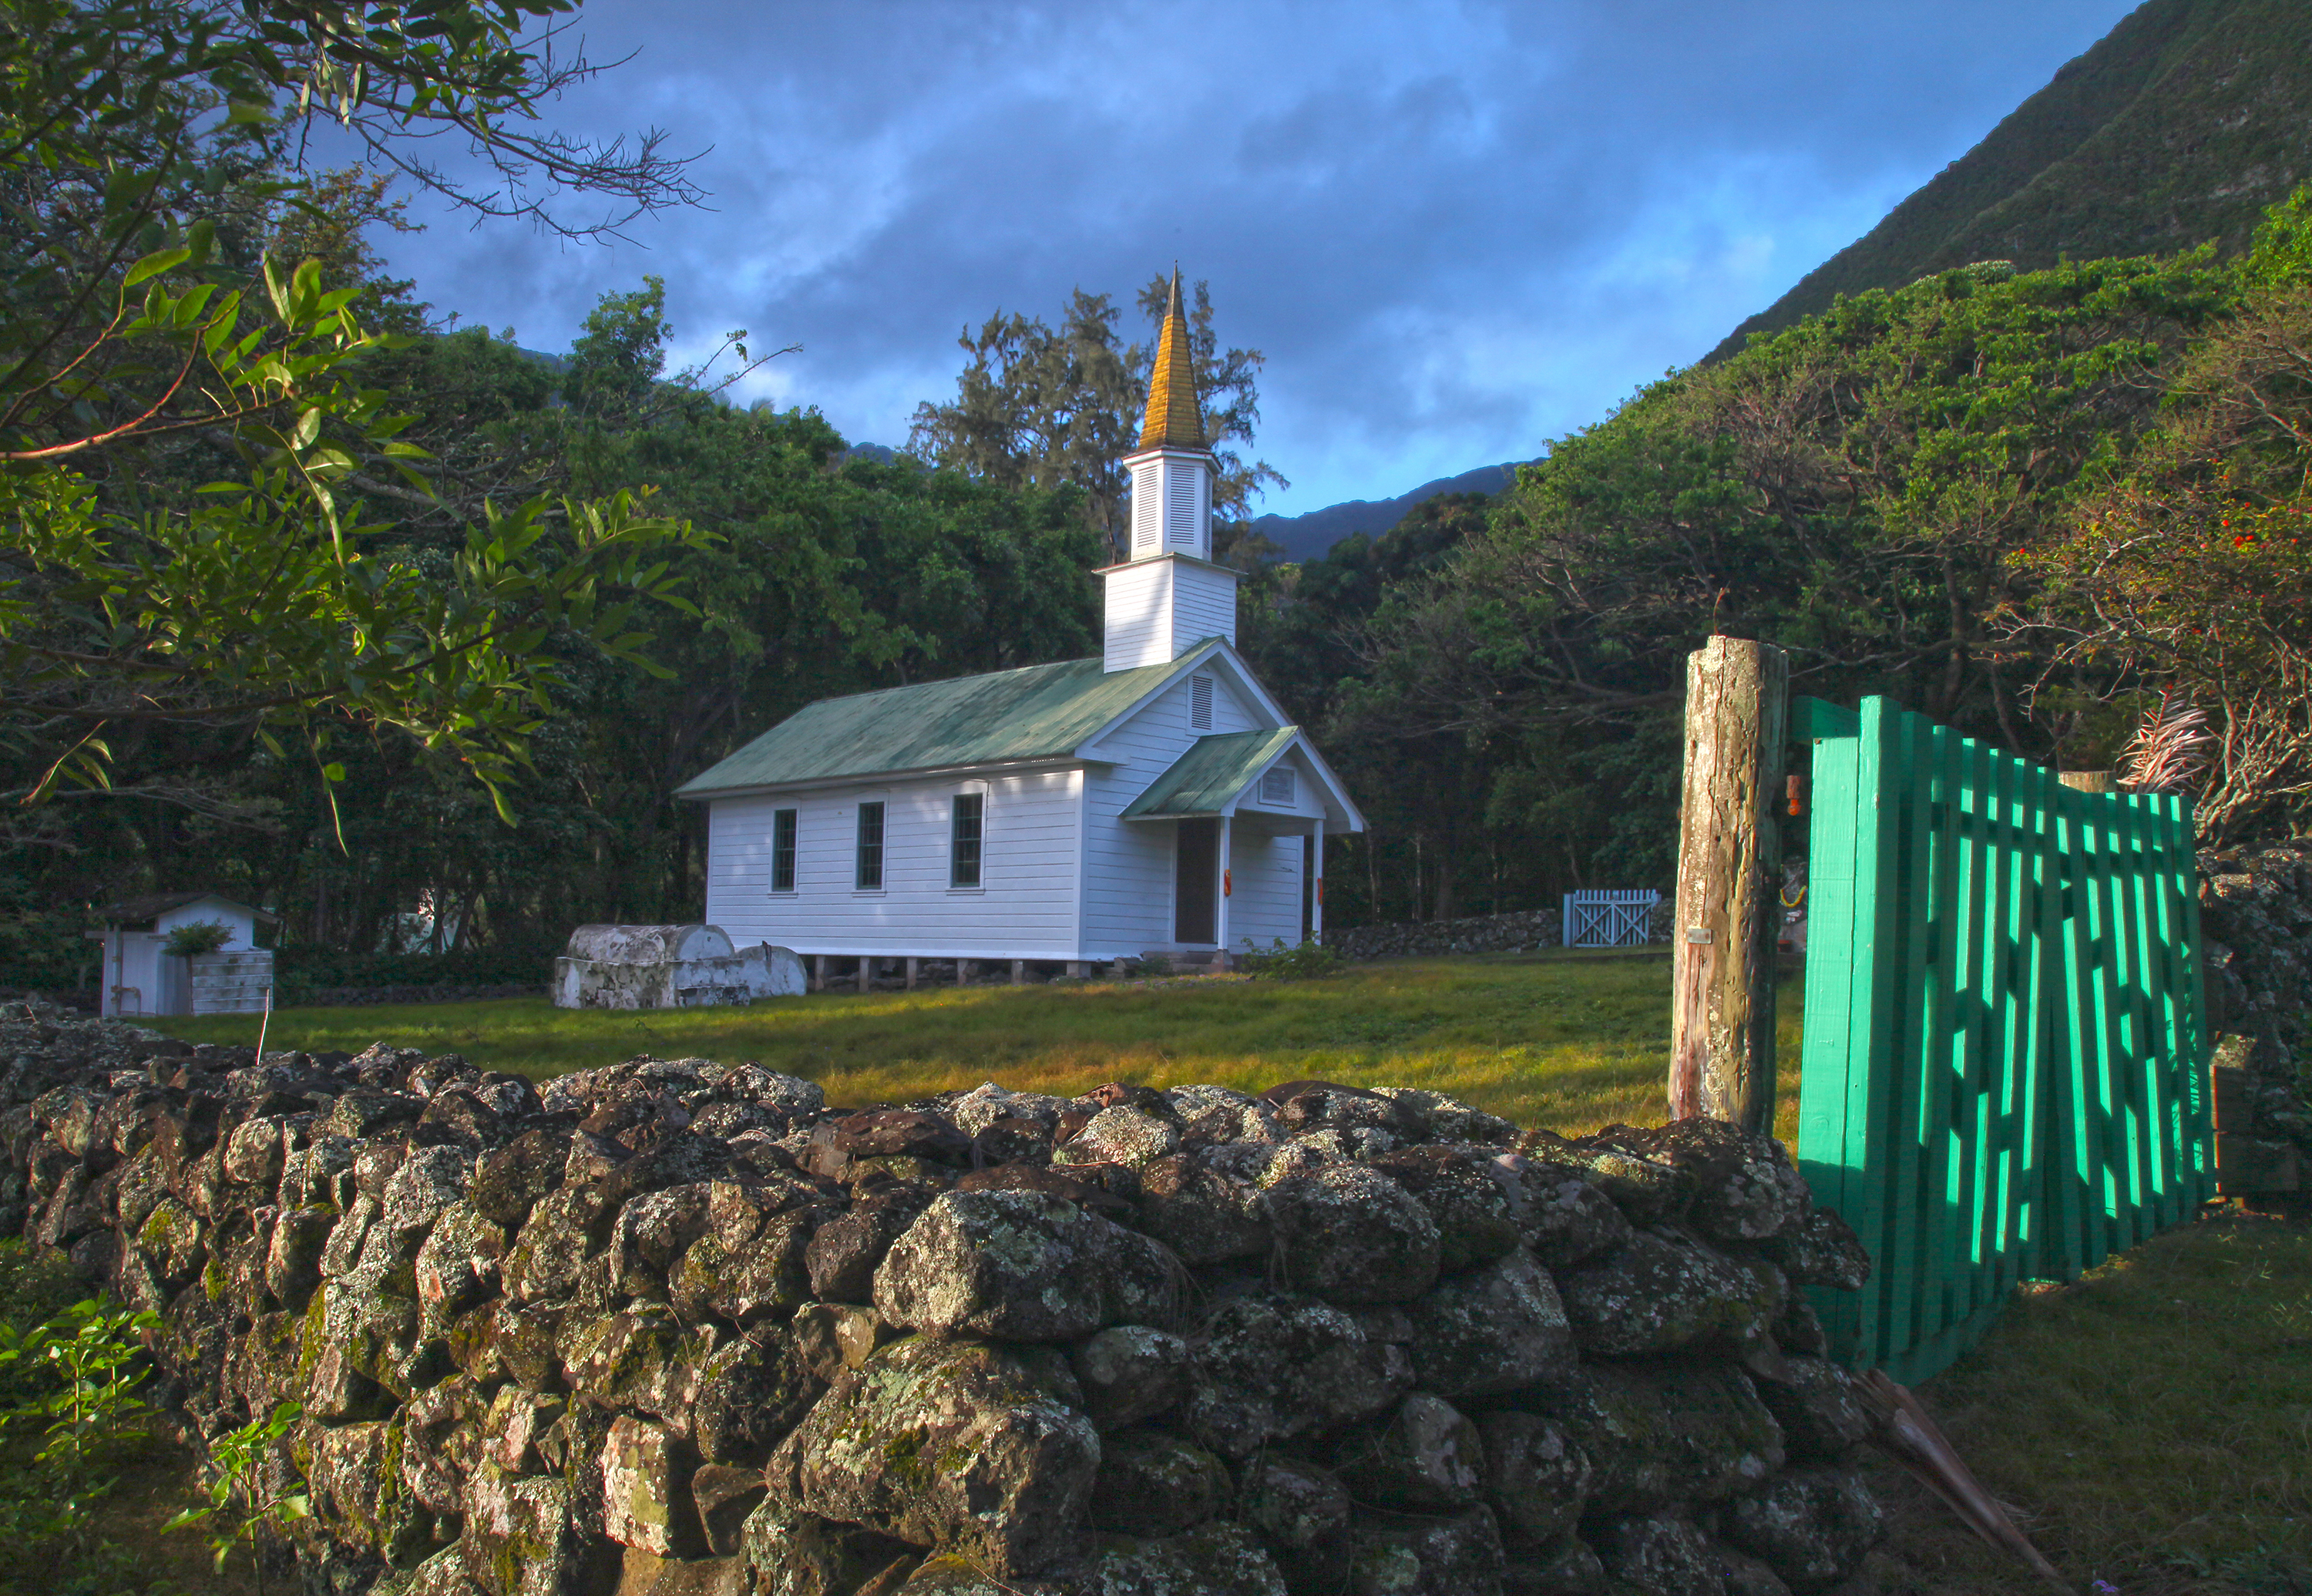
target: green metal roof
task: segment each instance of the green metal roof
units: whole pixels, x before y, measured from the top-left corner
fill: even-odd
[[[1204,658],[1202,644],[1172,662],[1110,673],[1097,657],[898,688],[810,704],[676,790],[684,798],[829,779],[1068,756],[1142,698]]]
[[[1265,767],[1300,734],[1298,726],[1286,726],[1272,730],[1211,735],[1201,738],[1122,812],[1125,820],[1217,815]]]

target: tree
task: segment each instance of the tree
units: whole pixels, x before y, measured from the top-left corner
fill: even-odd
[[[397,555],[389,528],[358,519],[347,490],[379,472],[423,497],[405,425],[359,377],[399,336],[364,330],[350,309],[363,290],[323,285],[320,261],[278,269],[249,224],[285,205],[326,219],[331,195],[296,172],[299,128],[326,114],[386,163],[478,212],[527,216],[585,234],[689,194],[653,135],[630,153],[534,130],[542,101],[592,70],[518,36],[530,20],[566,14],[567,0],[210,6],[186,0],[7,0],[0,13],[10,67],[0,79],[0,669],[9,688],[0,728],[8,794],[22,806],[69,791],[107,793],[118,749],[154,728],[229,727],[268,740],[293,730],[324,773],[332,720],[398,728],[455,755],[499,797],[559,676],[542,643],[558,629],[575,630],[643,669],[643,609],[675,600],[657,551],[696,537],[637,509],[636,499],[477,506],[435,558]],[[239,456],[239,474],[176,495],[153,452],[205,447]],[[482,153],[495,185],[461,185],[414,153],[413,138],[462,135]],[[615,211],[600,222],[556,224],[550,198],[577,189],[610,197]],[[190,785],[156,781],[134,790],[176,802],[204,802]]]
[[[1136,446],[1153,358],[1153,344],[1117,346],[1117,311],[1108,294],[1088,294],[1078,287],[1056,330],[1040,320],[997,311],[975,334],[967,329],[958,340],[968,356],[953,402],[918,404],[909,442],[911,452],[1005,487],[1050,490],[1066,484],[1082,493],[1087,522],[1102,534],[1116,558],[1124,557],[1129,479],[1117,463]],[[1265,358],[1258,351],[1218,347],[1207,283],[1195,285],[1189,329],[1196,386],[1218,465],[1214,483],[1215,557],[1229,554],[1253,499],[1268,486],[1290,486],[1265,462],[1245,463],[1230,443],[1250,443],[1258,420],[1257,376]],[[1169,283],[1160,275],[1139,296],[1140,308],[1160,329]]]
[[[2125,469],[2115,468],[2078,503],[2061,535],[2018,554],[2014,563],[2042,586],[2036,601],[2017,620],[2016,635],[2050,651],[2050,668],[2082,672],[2129,703],[2168,694],[2209,711],[2217,749],[2212,770],[2194,812],[2203,835],[2225,837],[2258,824],[2300,822],[2312,790],[2312,184],[2272,209],[2240,270],[2248,289],[2236,312],[2194,349],[2168,390],[2162,421]]]

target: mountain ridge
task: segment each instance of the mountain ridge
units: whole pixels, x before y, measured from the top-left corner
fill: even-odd
[[[2071,259],[2179,252],[2211,240],[2227,257],[2246,248],[2264,210],[2312,174],[2312,13],[2300,0],[2146,0],[1998,124],[1983,140],[1896,206],[1876,227],[1812,270],[1767,309],[1746,320],[1703,358],[1705,364],[1740,350],[1752,332],[1775,332],[1849,295],[1995,259],[2028,272]]]

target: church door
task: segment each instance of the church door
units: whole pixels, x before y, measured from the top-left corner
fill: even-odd
[[[1197,819],[1177,821],[1175,941],[1186,943],[1211,943],[1216,940],[1216,914],[1219,834],[1218,819]]]

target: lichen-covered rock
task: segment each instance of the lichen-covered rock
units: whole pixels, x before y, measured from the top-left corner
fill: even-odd
[[[871,1308],[846,1304],[814,1302],[799,1311],[788,1326],[801,1368],[820,1382],[832,1383],[845,1370],[860,1368],[872,1353],[904,1332],[888,1324]]]
[[[1094,1529],[1134,1535],[1166,1535],[1200,1524],[1219,1513],[1231,1495],[1230,1476],[1218,1457],[1190,1442],[1159,1430],[1135,1427],[1105,1435],[1101,1441],[1102,1458],[1088,1508],[1088,1521]]]
[[[692,1445],[706,1462],[722,1465],[759,1467],[825,1390],[828,1382],[806,1367],[793,1334],[758,1332],[716,1350],[699,1365],[689,1402],[688,1426]]]
[[[548,1476],[510,1478],[485,1461],[469,1475],[462,1495],[462,1531],[458,1543],[468,1575],[495,1596],[565,1596],[567,1592],[596,1588],[606,1574],[615,1581],[616,1545],[583,1535],[572,1522],[569,1485],[563,1478]]]
[[[1170,1154],[1180,1145],[1179,1127],[1169,1118],[1133,1105],[1118,1104],[1098,1111],[1078,1134],[1054,1150],[1052,1162],[1056,1165],[1114,1162],[1137,1168]]]
[[[429,1323],[445,1326],[450,1320],[497,1293],[500,1264],[507,1244],[504,1230],[467,1203],[458,1202],[445,1209],[426,1237],[413,1264],[417,1297]]]
[[[338,1538],[368,1547],[389,1563],[409,1563],[432,1540],[433,1515],[409,1495],[398,1464],[405,1434],[399,1421],[311,1426],[304,1475],[314,1507]]]
[[[321,1281],[321,1256],[339,1216],[334,1207],[314,1205],[285,1208],[277,1214],[268,1241],[266,1266],[266,1288],[270,1294],[290,1311],[302,1311]]]
[[[1439,1512],[1467,1507],[1478,1500],[1486,1475],[1484,1450],[1477,1425],[1441,1399],[1424,1391],[1408,1395],[1389,1416],[1350,1432],[1334,1451],[1336,1474],[1357,1502],[1403,1512]]]
[[[1410,1350],[1418,1383],[1448,1398],[1499,1395],[1570,1372],[1576,1360],[1572,1333],[1553,1278],[1521,1248],[1446,1280],[1410,1306]]]
[[[614,1419],[601,1457],[605,1533],[622,1545],[637,1548],[662,1557],[693,1557],[704,1555],[707,1548],[689,1488],[689,1471],[679,1456],[679,1443],[663,1427],[628,1416]]]
[[[1267,1195],[1288,1280],[1294,1288],[1341,1303],[1408,1302],[1424,1293],[1438,1278],[1440,1250],[1438,1228],[1427,1209],[1403,1187],[1380,1171],[1360,1164],[1338,1163],[1277,1183]]]
[[[566,1411],[566,1402],[560,1397],[528,1392],[511,1383],[499,1387],[480,1423],[480,1454],[511,1477],[543,1472],[546,1465],[539,1449],[540,1441]]]
[[[668,1270],[706,1227],[708,1187],[702,1183],[678,1186],[633,1197],[622,1206],[611,1226],[605,1254],[605,1267],[617,1292],[625,1297],[666,1300]]]
[[[1527,1245],[1546,1267],[1556,1269],[1576,1266],[1623,1244],[1633,1232],[1632,1223],[1620,1207],[1580,1171],[1565,1165],[1511,1153],[1499,1156],[1514,1170],[1523,1203],[1519,1215],[1520,1230]]]
[[[1787,1356],[1772,1377],[1761,1377],[1755,1382],[1759,1395],[1784,1431],[1790,1458],[1796,1462],[1837,1462],[1871,1435],[1874,1422],[1853,1390],[1852,1378],[1844,1369],[1818,1356]]]
[[[1048,1350],[909,1337],[892,1344],[836,1383],[792,1434],[774,1465],[774,1495],[791,1460],[793,1498],[802,1510],[871,1529],[918,1546],[935,1546],[973,1556],[996,1574],[1032,1574],[1066,1551],[1090,1496],[1101,1455],[1099,1439],[1080,1407],[1081,1394],[1062,1355]]]
[[[1051,1582],[998,1579],[970,1557],[956,1554],[936,1553],[923,1559],[897,1588],[896,1596],[1079,1596],[1073,1589]],[[859,1596],[869,1596],[865,1587],[862,1587]],[[874,1596],[887,1596],[880,1587]]]
[[[1519,1149],[1535,1159],[1578,1170],[1639,1225],[1672,1222],[1682,1216],[1695,1190],[1695,1177],[1668,1162],[1621,1145],[1622,1136],[1633,1127],[1615,1126],[1590,1136],[1571,1140],[1540,1130],[1528,1132]]]
[[[1265,1453],[1245,1469],[1238,1500],[1240,1521],[1260,1536],[1292,1596],[1332,1596],[1345,1587],[1353,1548],[1349,1533],[1353,1513],[1348,1491],[1330,1471],[1311,1462],[1281,1453]]]
[[[734,1246],[715,1231],[701,1236],[686,1249],[671,1271],[668,1295],[677,1313],[693,1322],[712,1315],[745,1326],[790,1311],[810,1298],[806,1263],[812,1215],[799,1210],[768,1215],[756,1230]]]
[[[1082,1596],[1287,1596],[1287,1589],[1265,1550],[1248,1530],[1232,1523],[1211,1523],[1184,1533],[1149,1539],[1117,1537],[1104,1539],[1091,1556],[1069,1572],[1066,1585]]]
[[[1858,1474],[1845,1468],[1792,1469],[1755,1493],[1729,1504],[1721,1514],[1721,1532],[1731,1544],[1766,1563],[1800,1596],[1828,1590],[1852,1575],[1885,1532],[1884,1515]]]
[[[1498,1529],[1489,1511],[1481,1506],[1451,1517],[1435,1518],[1377,1514],[1361,1517],[1352,1530],[1353,1550],[1347,1591],[1350,1596],[1494,1596],[1501,1589],[1505,1560]]]
[[[1520,1243],[1518,1209],[1523,1200],[1513,1174],[1493,1164],[1491,1148],[1423,1144],[1375,1158],[1371,1165],[1395,1180],[1423,1204],[1438,1228],[1440,1267],[1447,1275],[1502,1256]]]
[[[1179,1285],[1172,1261],[1152,1241],[1065,1200],[1031,1191],[947,1192],[932,1204],[891,1249],[875,1276],[874,1306],[890,1322],[941,1335],[969,1333],[1011,1341],[1068,1341],[1116,1323],[1163,1323],[1175,1313]]]
[[[1775,1285],[1677,1232],[1660,1228],[1637,1231],[1625,1245],[1589,1264],[1556,1273],[1556,1281],[1574,1338],[1585,1352],[1619,1357],[1664,1352],[1721,1335],[1739,1342],[1763,1336],[1782,1306]]]
[[[1242,1161],[1216,1156],[1213,1151],[1196,1149],[1156,1160],[1141,1168],[1143,1222],[1147,1232],[1169,1246],[1190,1267],[1199,1267],[1239,1258],[1265,1257],[1274,1245],[1274,1234],[1264,1190],[1243,1172]]]
[[[1543,1548],[1518,1550],[1510,1557],[1502,1584],[1502,1596],[1623,1596],[1609,1584],[1601,1561],[1593,1548],[1577,1536],[1568,1535]]]
[[[1559,1425],[1539,1416],[1518,1411],[1499,1411],[1482,1415],[1478,1421],[1484,1460],[1484,1494],[1505,1534],[1529,1544],[1550,1542],[1572,1531],[1587,1506],[1596,1473],[1589,1458]]]
[[[1870,1279],[1872,1268],[1871,1258],[1857,1235],[1836,1213],[1826,1208],[1815,1208],[1758,1246],[1759,1253],[1778,1266],[1793,1283],[1852,1291],[1861,1289]]]
[[[1711,1551],[1724,1587],[1725,1596],[1794,1596],[1789,1585],[1767,1565],[1718,1541],[1712,1544]]]
[[[1621,1129],[1615,1140],[1624,1149],[1669,1164],[1688,1177],[1695,1195],[1686,1208],[1686,1221],[1708,1239],[1723,1243],[1761,1241],[1780,1233],[1800,1219],[1811,1207],[1811,1194],[1782,1144],[1771,1136],[1748,1135],[1729,1123],[1703,1117],[1690,1117],[1649,1130]]]
[[[1249,1457],[1266,1443],[1332,1431],[1385,1412],[1412,1386],[1412,1362],[1401,1346],[1371,1337],[1354,1317],[1339,1308],[1302,1298],[1263,1295],[1229,1302],[1213,1315],[1192,1356],[1189,1393],[1179,1421],[1201,1443],[1230,1458]]]
[[[580,1327],[564,1354],[565,1374],[572,1390],[594,1406],[609,1412],[635,1411],[662,1419],[679,1434],[687,1434],[692,1404],[722,1332],[712,1324],[686,1328],[661,1304],[638,1304],[631,1309]]]
[[[744,1469],[710,1462],[698,1467],[690,1479],[690,1495],[698,1516],[702,1534],[712,1557],[735,1557],[743,1550],[744,1525],[766,1495],[766,1483],[759,1469]]]
[[[863,1304],[872,1302],[875,1273],[892,1246],[913,1224],[921,1213],[921,1205],[905,1201],[861,1204],[811,1232],[803,1256],[811,1295],[822,1302]]]
[[[1644,1364],[1586,1364],[1565,1380],[1520,1394],[1519,1403],[1554,1419],[1594,1465],[1593,1511],[1609,1513],[1646,1513],[1681,1502],[1714,1502],[1756,1488],[1786,1460],[1782,1431],[1744,1373],[1730,1366],[1673,1360]]]
[[[1663,1515],[1620,1519],[1600,1528],[1594,1542],[1601,1562],[1616,1590],[1634,1596],[1725,1596],[1724,1583],[1708,1538],[1695,1524]]]
[[[169,1291],[180,1290],[197,1274],[207,1259],[206,1231],[201,1221],[180,1199],[168,1196],[155,1205],[136,1234],[135,1245],[162,1287]]]
[[[1121,1428],[1165,1413],[1187,1396],[1191,1358],[1187,1342],[1176,1335],[1147,1326],[1120,1325],[1103,1329],[1073,1347],[1069,1360],[1082,1393],[1084,1409],[1102,1433]]]
[[[1517,1138],[1518,1127],[1511,1122],[1442,1094],[1423,1089],[1383,1085],[1373,1090],[1395,1104],[1414,1136],[1430,1141],[1463,1144],[1506,1144]]]
[[[566,1122],[562,1126],[535,1127],[479,1158],[469,1188],[468,1198],[486,1218],[511,1231],[522,1226],[538,1200],[560,1184],[569,1154]]]
[[[518,1303],[568,1298],[577,1286],[586,1262],[602,1250],[616,1213],[606,1192],[598,1185],[557,1188],[539,1199],[516,1238],[501,1270],[506,1295]]]

